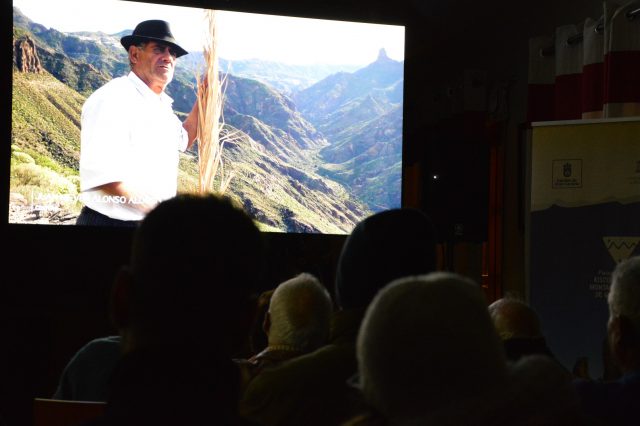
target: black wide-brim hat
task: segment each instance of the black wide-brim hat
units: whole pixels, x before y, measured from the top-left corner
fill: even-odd
[[[146,41],[154,41],[163,43],[169,45],[175,49],[177,58],[188,53],[187,51],[178,45],[170,29],[168,22],[161,20],[148,20],[140,23],[136,26],[132,34],[121,38],[121,43],[127,51],[131,45]]]

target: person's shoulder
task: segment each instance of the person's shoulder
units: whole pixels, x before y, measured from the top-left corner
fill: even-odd
[[[108,337],[103,337],[92,340],[85,344],[76,354],[76,358],[80,359],[111,358],[118,357],[121,351],[120,336],[106,336]]]
[[[263,369],[249,382],[245,395],[245,399],[259,398],[266,393],[272,395],[283,393],[287,394],[304,391],[312,383],[319,387],[331,386],[337,383],[344,383],[348,376],[355,372],[355,360],[349,359],[356,356],[343,353],[341,346],[329,344],[320,348],[315,351],[283,362],[275,366]]]
[[[87,102],[97,102],[112,97],[118,97],[130,92],[135,91],[135,86],[129,77],[125,75],[125,76],[116,77],[106,83],[94,91],[87,100]]]
[[[111,80],[93,92],[86,100],[82,108],[83,114],[103,116],[108,111],[112,111],[108,114],[127,115],[133,104],[131,100],[135,98],[137,91],[134,84],[129,77],[125,76],[117,77]]]
[[[87,348],[92,347],[90,348],[101,347],[101,348],[108,347],[120,347],[121,337],[117,335],[109,336],[97,338],[92,340],[88,342],[85,346]]]

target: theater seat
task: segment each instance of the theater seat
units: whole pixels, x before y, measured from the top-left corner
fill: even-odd
[[[99,416],[105,411],[106,403],[102,402],[74,401],[59,400],[36,398],[34,400],[34,426],[75,426]]]

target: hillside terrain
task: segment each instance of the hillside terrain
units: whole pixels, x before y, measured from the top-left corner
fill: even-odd
[[[331,143],[319,152],[323,161],[318,172],[347,186],[355,196],[362,200],[374,211],[401,206],[402,135],[403,63],[389,58],[382,48],[376,61],[353,73],[337,73],[298,93],[294,98],[301,112]]]

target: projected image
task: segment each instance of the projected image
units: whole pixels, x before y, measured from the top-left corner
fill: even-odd
[[[128,156],[124,139],[135,133],[120,121],[107,129],[109,135],[120,134],[124,137],[101,137],[108,146],[96,154],[88,148],[86,123],[88,114],[82,107],[96,90],[130,73],[130,59],[121,42],[140,22],[151,19],[168,21],[176,43],[188,53],[176,59],[173,75],[164,91],[172,100],[171,109],[181,122],[188,119],[199,90],[215,94],[214,78],[201,82],[216,59],[220,89],[218,112],[202,108],[200,128],[214,128],[212,134],[203,134],[187,149],[179,152],[173,171],[149,179],[150,186],[177,173],[173,190],[179,193],[217,192],[225,194],[245,209],[265,232],[348,234],[358,221],[372,213],[401,206],[404,27],[398,26],[266,15],[216,10],[210,22],[202,9],[115,0],[92,1],[76,0],[13,0],[14,57],[9,222],[13,223],[74,225],[82,209],[104,194],[91,185],[101,183],[87,171],[90,157],[110,166],[106,173],[115,183],[132,178],[124,171],[131,168],[144,178],[145,163],[164,161],[152,148]],[[164,138],[166,120],[156,120],[124,103],[134,123],[156,127],[157,140]],[[203,47],[212,45],[212,21],[215,25],[215,56]],[[149,206],[168,195],[150,197]],[[115,204],[126,199],[115,196],[106,201]]]

